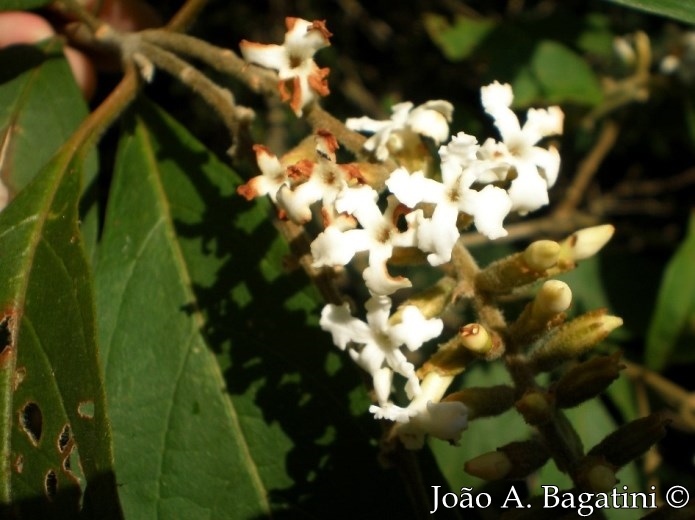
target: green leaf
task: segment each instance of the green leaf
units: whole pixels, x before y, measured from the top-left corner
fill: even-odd
[[[0,51],[0,152],[0,200],[3,194],[10,199],[28,184],[72,134],[88,114],[87,106],[67,64],[59,39],[53,39],[36,46],[13,46]],[[88,194],[81,210],[81,221],[88,254],[91,259],[96,238],[98,217],[94,194],[97,169],[96,150],[90,150],[82,165],[85,179],[84,184]]]
[[[84,516],[92,518],[121,518],[112,466],[111,440],[97,348],[91,280],[78,226],[78,201],[80,192],[82,154],[79,143],[70,142],[0,215],[0,265],[4,278],[0,288],[0,485],[0,517],[11,500],[20,518],[75,518],[81,501],[84,505]]]
[[[0,51],[0,138],[2,145],[0,168],[0,178],[12,197],[28,183],[72,134],[87,114],[87,108],[64,57],[59,40],[50,40],[41,46],[14,46]]]
[[[118,474],[123,504],[127,516],[257,518],[274,512],[321,518],[337,511],[347,518],[370,510],[382,515],[392,510],[406,518],[413,516],[397,473],[380,468],[377,461],[378,424],[368,413],[369,399],[352,364],[330,343],[330,337],[317,327],[317,296],[301,273],[285,273],[281,266],[288,249],[269,219],[265,200],[253,205],[234,193],[241,180],[177,123],[148,105],[142,104],[121,141],[97,267],[97,296]],[[379,500],[388,494],[404,498],[396,503]],[[366,478],[355,478],[355,467]]]
[[[453,24],[449,23],[446,17],[430,13],[426,13],[423,20],[427,33],[433,41],[442,51],[445,57],[452,61],[460,61],[469,57],[494,28],[496,24],[493,20],[482,18],[475,19],[457,15]]]
[[[51,3],[54,0],[0,0],[0,11],[4,11],[23,10],[33,9],[45,6]]]
[[[545,40],[539,43],[531,59],[531,66],[533,73],[537,79],[545,100],[549,103],[563,103],[567,102],[591,105],[599,104],[603,96],[600,84],[592,70],[580,56],[566,46],[551,40]]]
[[[692,340],[695,336],[695,213],[692,212],[686,236],[669,262],[664,273],[656,304],[647,335],[647,343],[645,351],[645,361],[648,367],[658,372],[676,359],[693,361],[695,355]]]
[[[695,3],[689,1],[679,0],[608,0],[614,3],[655,14],[666,16],[687,23],[695,23]]]

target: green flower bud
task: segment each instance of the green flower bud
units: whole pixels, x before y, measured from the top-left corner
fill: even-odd
[[[530,345],[542,335],[552,328],[563,322],[565,317],[564,311],[568,309],[571,303],[572,293],[568,285],[562,281],[554,280],[547,280],[536,295],[533,301],[526,306],[517,320],[510,327],[510,336],[518,346]]]
[[[528,424],[534,426],[546,423],[552,419],[553,411],[553,407],[551,402],[546,394],[537,390],[529,390],[515,404],[516,408]]]
[[[560,408],[571,408],[602,393],[619,376],[619,372],[624,366],[620,364],[620,352],[609,356],[602,356],[593,358],[574,367],[567,372],[562,377],[551,390],[555,397],[556,406]]]
[[[537,280],[547,277],[547,270],[551,268],[557,263],[560,252],[560,246],[555,242],[547,240],[533,242],[524,252],[514,254],[492,263],[476,276],[476,287],[483,292],[502,293],[509,292],[515,288],[530,284]]]
[[[606,315],[606,309],[601,309],[584,314],[571,321],[560,326],[546,342],[530,354],[529,360],[536,372],[548,371],[571,359],[577,358],[587,352],[597,344],[607,337],[610,332],[622,324],[623,320],[618,317]]]
[[[515,398],[513,388],[506,385],[498,385],[490,387],[478,387],[466,388],[460,391],[455,392],[445,397],[442,401],[457,401],[462,403],[468,408],[468,420],[470,421],[476,418],[494,416],[500,415],[513,406]]]
[[[544,444],[534,439],[525,441],[513,442],[497,449],[497,451],[484,454],[469,461],[465,464],[464,469],[468,474],[487,480],[511,479],[516,480],[524,478],[540,468],[549,460],[550,454]]]
[[[640,456],[666,435],[666,425],[671,422],[662,413],[656,413],[646,417],[632,421],[610,434],[590,450],[588,455],[604,457],[609,463],[618,468],[623,466]]]

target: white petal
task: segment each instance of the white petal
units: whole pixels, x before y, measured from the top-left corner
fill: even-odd
[[[547,150],[539,147],[533,147],[529,154],[529,158],[542,170],[539,172],[545,179],[548,187],[552,187],[555,183],[559,172],[560,162],[560,155],[558,151],[554,146],[550,146]]]
[[[390,257],[392,252],[392,246],[385,244],[372,244],[369,257],[369,266],[363,270],[363,278],[367,287],[372,295],[389,295],[402,288],[407,288],[412,286],[411,281],[404,277],[393,277],[389,274],[386,263]]]
[[[359,118],[348,118],[346,121],[347,128],[354,131],[368,133],[377,133],[393,125],[391,121],[378,121],[364,116]]]
[[[410,377],[409,377],[405,386],[406,395],[411,400],[422,393],[419,380],[417,376],[414,374]]]
[[[476,194],[475,211],[473,215],[476,228],[478,231],[493,240],[507,235],[507,231],[503,228],[503,221],[510,211],[512,206],[512,200],[504,189],[489,185]]]
[[[391,386],[393,377],[393,373],[391,369],[385,367],[376,371],[373,375],[373,384],[378,403],[383,406],[387,403],[391,392]]]
[[[426,432],[435,437],[456,443],[459,441],[462,433],[467,427],[468,411],[464,404],[460,402],[453,401],[436,403],[428,402],[427,407],[426,414],[421,423],[418,420],[418,424],[422,424]]]
[[[405,345],[410,351],[414,351],[421,347],[423,343],[440,335],[443,329],[443,323],[441,319],[426,319],[417,307],[410,305],[402,309],[402,322],[390,328],[389,335],[394,345]]]
[[[520,125],[517,117],[510,108],[513,98],[512,87],[508,84],[502,84],[495,82],[492,84],[481,88],[481,97],[483,108],[489,115],[493,117],[495,125],[500,133],[503,140],[507,143],[520,133]]]
[[[431,219],[422,218],[422,212],[419,212],[416,231],[418,247],[425,252],[433,252],[427,257],[430,264],[434,266],[448,262],[451,258],[451,252],[460,235],[456,223],[457,218],[459,213],[458,208],[449,203],[441,202],[435,209]]]
[[[532,108],[528,110],[525,124],[522,129],[522,133],[527,136],[529,141],[534,144],[544,137],[562,134],[563,128],[564,113],[559,107],[554,106],[547,109],[536,109]]]
[[[263,44],[242,40],[240,46],[241,53],[246,61],[268,68],[277,70],[286,69],[289,65],[289,58],[286,50],[284,46],[272,44]]]
[[[512,202],[512,210],[516,211],[523,215],[528,212],[533,211],[549,203],[547,188],[547,183],[538,173],[536,165],[528,161],[516,161],[516,168],[519,177],[513,180],[508,192]]]
[[[361,248],[364,244],[364,238],[367,238],[367,234],[362,230],[350,230],[342,232],[334,226],[329,226],[321,233],[317,237],[311,244],[311,252],[314,260],[312,264],[314,267],[329,266],[346,265]]]
[[[431,102],[421,105],[413,110],[410,114],[408,121],[411,130],[419,134],[433,139],[436,144],[446,141],[449,136],[449,125],[448,123],[451,119],[451,114],[453,110],[453,106],[449,103],[445,101]]]
[[[380,295],[372,296],[365,304],[365,308],[367,311],[367,322],[372,330],[377,334],[383,333],[388,327],[388,320],[390,313],[392,301],[388,296]]]
[[[444,188],[442,184],[431,179],[426,178],[422,171],[417,171],[411,174],[403,167],[394,170],[386,182],[386,184],[390,191],[395,194],[399,201],[411,208],[415,206],[420,202],[427,202],[434,203],[442,199]]]
[[[362,368],[373,376],[377,371],[381,369],[385,358],[385,353],[379,346],[374,343],[367,343],[359,352],[350,348],[349,353],[351,358]]]
[[[336,200],[335,206],[337,210],[342,213],[344,212],[355,216],[364,229],[372,229],[380,225],[383,221],[382,214],[377,205],[378,193],[372,188],[368,186],[362,186],[357,188],[351,188],[343,190]]]
[[[387,403],[381,407],[373,405],[369,407],[369,412],[375,415],[375,419],[383,419],[401,423],[407,423],[410,418],[410,411],[407,409],[399,407],[391,403]]]
[[[331,333],[334,344],[343,351],[349,342],[362,343],[372,340],[372,334],[367,324],[353,317],[350,312],[348,303],[345,303],[339,306],[332,304],[324,306],[319,323],[322,329]]]

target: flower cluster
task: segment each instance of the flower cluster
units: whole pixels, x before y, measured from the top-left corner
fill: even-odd
[[[442,333],[442,320],[427,317],[415,306],[407,305],[391,315],[393,293],[412,286],[411,279],[391,275],[387,266],[397,248],[415,248],[425,253],[432,266],[448,263],[462,226],[474,223],[478,231],[492,239],[507,235],[502,223],[510,212],[525,214],[548,203],[548,190],[555,182],[559,169],[559,155],[556,148],[538,146],[543,138],[562,133],[563,113],[558,107],[529,110],[522,126],[511,108],[513,97],[511,86],[496,82],[481,89],[482,104],[500,133],[501,142],[491,138],[479,144],[476,138],[461,131],[449,140],[452,105],[444,100],[430,101],[416,107],[411,103],[395,104],[389,121],[375,121],[365,117],[347,120],[347,128],[371,134],[364,147],[379,162],[424,154],[423,138],[440,145],[438,152],[441,174],[438,179],[412,167],[413,161],[403,161],[385,180],[389,191],[383,198],[367,181],[360,163],[338,164],[336,159],[337,141],[328,131],[316,132],[314,158],[295,160],[297,154],[280,159],[263,146],[255,146],[260,173],[237,190],[249,199],[266,194],[277,204],[280,216],[301,224],[311,221],[313,205],[320,202],[323,228],[310,246],[315,268],[346,266],[357,254],[366,253],[368,263],[361,273],[371,296],[366,305],[366,322],[353,316],[348,305],[325,305],[319,323],[341,350],[347,350],[355,362],[371,375],[377,403],[369,409],[377,417],[399,423],[398,433],[407,447],[421,447],[425,433],[455,442],[467,425],[467,410],[461,402],[439,402],[450,380],[421,381],[402,348],[412,352]],[[323,23],[288,19],[288,32],[283,46],[241,42],[245,59],[277,70],[281,81],[292,80],[291,106],[298,115],[310,101],[327,92],[325,81],[327,69],[319,69],[312,57],[314,52],[328,44],[329,34]],[[405,379],[405,393],[412,402],[404,408],[390,401],[395,376]]]

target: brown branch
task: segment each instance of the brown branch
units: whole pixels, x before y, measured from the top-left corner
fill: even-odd
[[[613,121],[607,120],[604,124],[597,140],[589,153],[579,165],[570,185],[567,189],[564,199],[556,208],[553,213],[554,217],[564,218],[578,207],[591,181],[597,172],[602,162],[615,144],[620,131],[619,125]]]
[[[175,14],[169,21],[166,26],[167,29],[174,32],[182,32],[187,30],[201,11],[207,4],[209,0],[187,0],[185,3]]]

